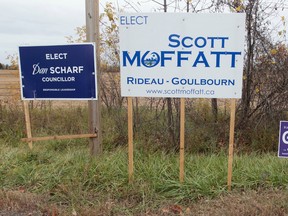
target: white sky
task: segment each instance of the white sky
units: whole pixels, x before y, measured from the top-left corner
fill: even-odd
[[[75,28],[85,25],[85,0],[0,0],[0,7],[1,11],[0,16],[0,63],[6,64],[10,62],[5,58],[10,54],[14,54],[18,52],[18,45],[30,45],[63,44],[67,43],[66,36],[75,35]],[[99,0],[104,6],[107,0]],[[123,4],[125,0],[119,0],[118,2]],[[99,10],[103,9],[102,5]],[[116,2],[115,0],[111,2]]]
[[[0,16],[0,63],[9,63],[5,58],[10,54],[18,53],[18,45],[25,45],[64,44],[67,42],[65,36],[75,35],[75,28],[85,24],[85,0],[0,0],[0,7],[1,11]],[[151,12],[160,7],[159,5],[149,2],[151,3],[142,3],[141,6],[137,4],[133,5],[137,10],[141,8],[141,12]],[[119,4],[120,4],[120,7],[125,4],[125,0],[110,0]],[[283,12],[288,23],[288,8]],[[100,4],[104,5],[107,0],[100,0]],[[125,9],[135,12],[135,10],[130,8]],[[130,3],[134,1],[126,1]],[[100,10],[103,9],[100,5]],[[146,2],[144,0],[139,1]],[[158,1],[162,2],[162,0],[158,0]]]
[[[0,0],[0,6],[1,10],[0,17],[0,63],[9,63],[5,59],[8,54],[17,53],[18,45],[53,44],[59,44],[66,43],[66,39],[65,36],[73,35],[75,31],[74,30],[77,26],[81,26],[85,24],[85,0]]]

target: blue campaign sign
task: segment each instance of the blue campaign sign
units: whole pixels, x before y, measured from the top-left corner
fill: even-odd
[[[46,46],[19,46],[19,53],[21,79],[21,95],[23,100],[32,100],[36,99],[45,100],[90,100],[97,99],[97,92],[95,52],[95,45],[92,43],[85,43],[81,44],[58,45]]]
[[[278,157],[288,157],[288,121],[280,121],[279,136],[279,140],[278,153]]]

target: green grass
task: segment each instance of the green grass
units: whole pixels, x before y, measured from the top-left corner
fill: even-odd
[[[109,151],[105,151],[101,156],[93,158],[89,156],[88,145],[83,141],[74,140],[58,142],[53,141],[36,143],[31,152],[23,142],[16,147],[4,145],[3,141],[0,145],[1,156],[0,161],[0,183],[2,190],[16,190],[23,188],[29,192],[46,196],[49,202],[70,208],[80,209],[86,206],[101,209],[106,202],[118,203],[109,211],[119,214],[131,214],[144,212],[148,209],[156,209],[164,203],[177,203],[182,205],[196,201],[202,197],[211,198],[227,193],[226,189],[227,179],[227,157],[226,153],[206,155],[198,155],[186,154],[185,163],[185,180],[184,184],[179,184],[179,158],[178,153],[151,152],[143,149],[135,150],[134,160],[135,164],[134,183],[128,184],[128,171],[127,150],[123,146]],[[284,159],[278,159],[276,155],[270,154],[257,155],[258,154],[235,156],[234,162],[232,186],[234,191],[246,190],[262,188],[288,188],[288,162]]]
[[[88,140],[84,139],[57,141],[48,141],[35,143],[32,152],[25,143],[19,143],[20,138],[25,137],[25,129],[24,116],[21,107],[13,104],[2,107],[0,122],[0,178],[1,192],[22,191],[39,196],[50,206],[56,205],[63,210],[60,215],[70,215],[73,209],[86,215],[91,215],[90,208],[105,215],[125,215],[144,214],[150,211],[156,212],[164,206],[177,204],[187,206],[200,200],[218,197],[227,194],[227,156],[228,126],[224,116],[215,124],[207,114],[207,107],[199,107],[198,115],[188,112],[187,117],[185,139],[185,183],[179,184],[179,153],[175,152],[175,146],[168,145],[169,141],[165,110],[157,114],[148,109],[139,109],[139,118],[134,125],[135,144],[134,161],[134,183],[128,183],[127,122],[127,113],[125,108],[108,111],[104,109],[102,113],[103,125],[103,141],[104,151],[101,156],[91,158],[89,154]],[[283,190],[288,188],[288,162],[284,159],[277,158],[276,153],[262,153],[275,148],[277,144],[276,133],[269,128],[262,131],[258,130],[253,142],[242,144],[236,134],[236,154],[233,164],[232,190],[236,192],[267,189],[275,189]],[[31,109],[33,136],[87,133],[88,116],[87,108],[80,107],[58,107],[52,108],[48,106],[41,109]],[[244,154],[259,149],[258,154],[254,153]],[[252,130],[249,135],[254,138]]]

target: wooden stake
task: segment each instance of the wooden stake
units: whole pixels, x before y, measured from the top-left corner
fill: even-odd
[[[232,175],[233,156],[233,154],[234,139],[235,125],[235,121],[236,103],[236,99],[231,99],[230,104],[231,102],[230,109],[230,128],[229,143],[229,147],[228,164],[228,174],[227,179],[228,191],[231,191]]]
[[[85,4],[86,6],[86,26],[87,42],[96,42],[96,55],[97,79],[97,89],[98,99],[97,101],[93,100],[88,102],[89,116],[89,128],[91,134],[97,133],[97,137],[91,138],[90,141],[90,152],[92,156],[98,155],[102,153],[102,141],[101,118],[101,106],[100,87],[99,89],[100,83],[100,50],[99,46],[100,42],[99,29],[99,0],[86,0]]]
[[[27,101],[23,101],[24,106],[25,122],[26,126],[27,138],[30,139],[32,138],[31,126],[31,122],[29,108],[29,102]],[[32,141],[30,141],[29,140],[28,145],[31,150],[33,148],[33,144]]]
[[[180,101],[180,164],[179,171],[180,169],[179,178],[181,184],[184,180],[184,151],[185,133],[185,98],[181,98]]]
[[[128,161],[129,165],[128,169],[129,177],[129,183],[132,183],[133,181],[133,113],[132,98],[130,97],[127,98],[128,104]]]

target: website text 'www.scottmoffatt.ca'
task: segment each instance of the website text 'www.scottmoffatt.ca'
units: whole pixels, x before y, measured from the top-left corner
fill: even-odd
[[[161,90],[157,90],[153,89],[155,90],[146,90],[146,93],[149,94],[153,95],[154,94],[171,95],[211,95],[211,96],[215,94],[215,91],[213,90],[195,89],[190,89],[186,90],[182,89],[177,89]]]

